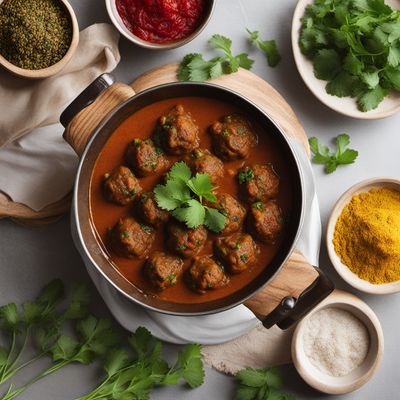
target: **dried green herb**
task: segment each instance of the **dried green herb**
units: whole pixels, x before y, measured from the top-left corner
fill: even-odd
[[[68,50],[72,39],[72,29],[70,20],[68,15],[61,4],[58,0],[4,0],[0,5],[0,54],[11,63],[21,68],[33,70],[46,68],[56,63],[62,59]]]

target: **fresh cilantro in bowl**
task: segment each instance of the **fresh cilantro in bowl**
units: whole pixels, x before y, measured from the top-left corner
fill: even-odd
[[[340,97],[352,97],[356,99],[359,109],[364,112],[376,109],[392,89],[400,92],[400,11],[392,9],[381,0],[315,0],[313,4],[308,6],[303,17],[299,41],[300,51],[313,62],[315,76],[319,79],[328,81],[326,88],[328,94]]]
[[[216,209],[206,205],[204,199],[211,203],[218,201],[212,191],[216,188],[212,186],[209,175],[205,173],[198,173],[193,177],[189,167],[185,162],[181,161],[174,164],[167,175],[167,180],[165,185],[157,185],[154,190],[156,200],[159,207],[170,212],[178,220],[186,224],[188,228],[196,228],[203,224],[211,231],[217,233],[224,229],[226,222],[226,216]]]

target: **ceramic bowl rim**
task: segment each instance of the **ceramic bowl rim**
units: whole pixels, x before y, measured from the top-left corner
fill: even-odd
[[[298,0],[292,19],[291,32],[292,51],[297,69],[303,81],[313,95],[322,103],[327,107],[343,115],[357,119],[368,120],[373,120],[386,118],[391,116],[400,111],[400,96],[397,102],[396,100],[397,105],[391,107],[386,110],[379,111],[379,109],[382,105],[382,102],[376,110],[372,110],[368,112],[361,112],[363,111],[349,109],[344,102],[342,98],[330,96],[336,100],[334,104],[326,102],[319,88],[314,86],[311,79],[308,78],[306,73],[307,67],[311,62],[301,53],[299,44],[298,43],[300,34],[301,22],[301,17],[303,16],[305,8],[313,0]]]
[[[110,20],[119,32],[129,41],[141,47],[152,50],[167,50],[180,47],[194,40],[205,28],[208,24],[213,14],[217,0],[208,0],[208,12],[204,15],[203,20],[196,30],[186,37],[176,41],[165,43],[154,43],[146,41],[133,34],[126,28],[118,14],[115,11],[113,4],[117,0],[105,0],[106,7]]]
[[[351,392],[358,389],[369,381],[381,365],[384,351],[384,339],[382,327],[376,315],[370,307],[363,301],[357,297],[349,293],[339,290],[335,290],[332,294],[311,311],[304,319],[300,321],[295,330],[291,344],[291,352],[294,365],[296,369],[305,382],[314,388],[324,393],[331,394],[343,394]],[[370,337],[370,349],[363,363],[347,376],[348,382],[344,383],[347,377],[331,377],[320,372],[309,362],[303,350],[302,337],[308,319],[317,312],[328,308],[338,308],[349,312],[362,321],[368,330]],[[362,368],[366,368],[366,372],[362,372]],[[354,379],[350,380],[352,374]]]

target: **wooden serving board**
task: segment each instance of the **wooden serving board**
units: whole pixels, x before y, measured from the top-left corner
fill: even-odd
[[[261,78],[249,71],[242,69],[236,73],[229,75],[225,75],[211,82],[231,89],[250,99],[271,116],[287,135],[300,141],[304,146],[309,155],[309,149],[308,140],[304,130],[293,110],[285,100],[274,88]],[[41,225],[51,223],[55,221],[69,210],[71,201],[71,194],[37,212],[28,207],[23,204],[14,202],[4,194],[0,193],[0,218],[10,217],[17,222],[25,224],[36,225]],[[154,69],[144,74],[131,83],[131,86],[136,93],[157,85],[177,81],[176,76],[177,64],[170,64]]]

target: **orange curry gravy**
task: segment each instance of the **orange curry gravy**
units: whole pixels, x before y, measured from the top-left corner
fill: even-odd
[[[181,104],[190,112],[200,128],[200,148],[207,148],[211,150],[211,136],[208,132],[209,125],[226,115],[241,112],[234,105],[216,100],[199,97],[184,97],[160,101],[148,106],[133,114],[120,125],[108,140],[98,158],[92,175],[90,193],[90,203],[92,219],[103,249],[117,270],[130,282],[144,292],[176,303],[200,303],[225,297],[245,286],[259,275],[262,270],[266,268],[276,253],[283,238],[274,245],[266,245],[256,241],[260,250],[257,264],[237,275],[230,275],[229,285],[209,291],[203,294],[192,291],[185,283],[182,274],[178,279],[177,284],[161,292],[154,289],[143,273],[144,260],[123,258],[113,253],[108,242],[108,230],[116,224],[119,218],[133,214],[132,205],[122,207],[107,201],[103,196],[102,185],[104,175],[120,165],[125,165],[124,156],[127,145],[135,138],[146,139],[152,135],[159,117],[168,113],[173,106]],[[280,189],[277,201],[286,219],[290,214],[292,197],[288,170],[278,146],[268,134],[268,132],[252,124],[258,139],[258,145],[252,148],[250,157],[246,160],[224,162],[226,173],[217,190],[221,193],[228,193],[240,200],[236,171],[244,165],[272,163],[280,179]],[[157,250],[166,251],[165,226],[156,231],[156,238],[150,253]],[[155,175],[139,179],[144,191],[151,191],[163,176]],[[199,255],[212,255],[212,244],[216,235],[209,232],[207,242]],[[184,157],[168,156],[172,163]],[[185,260],[184,271],[190,266],[190,261]],[[240,201],[244,206],[249,207],[244,202]]]

